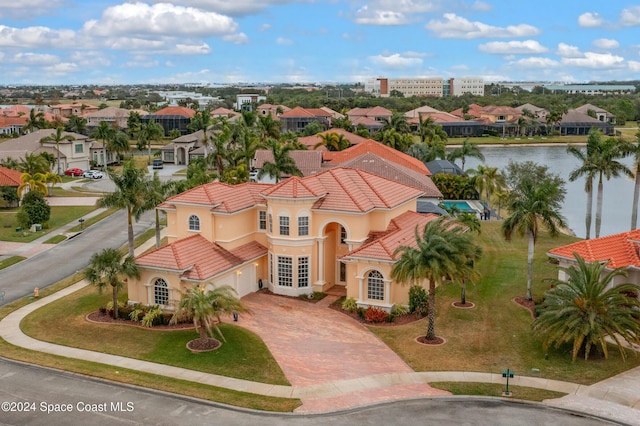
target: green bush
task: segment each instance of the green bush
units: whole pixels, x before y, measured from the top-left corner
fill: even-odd
[[[397,304],[392,307],[390,315],[391,318],[395,318],[401,316],[408,315],[409,311],[407,307],[403,305],[397,305]]]
[[[366,309],[362,307],[358,307],[356,311],[360,319],[364,320],[365,318]]]
[[[156,326],[158,325],[162,325],[164,318],[164,313],[158,305],[155,305],[151,307],[150,306],[140,322],[143,326],[148,327]]]
[[[36,191],[30,191],[23,196],[22,201],[22,207],[17,216],[19,225],[26,229],[37,223],[43,224],[49,221],[51,212],[51,208],[41,193]]]
[[[341,306],[342,309],[347,311],[349,312],[353,312],[357,310],[358,308],[356,301],[353,297],[352,297],[345,299]]]
[[[428,312],[428,293],[424,288],[420,286],[415,285],[410,288],[409,293],[409,313],[417,313],[422,316],[426,316]]]

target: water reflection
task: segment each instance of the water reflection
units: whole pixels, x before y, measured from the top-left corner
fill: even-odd
[[[569,173],[579,166],[580,162],[574,157],[566,153],[566,146],[552,146],[518,146],[480,147],[485,157],[484,163],[489,166],[503,168],[511,161],[520,162],[529,160],[541,164],[547,165],[551,171],[559,174],[566,182],[567,193],[562,212],[570,227],[577,236],[584,238],[586,231],[585,224],[586,202],[586,194],[584,190],[585,180],[581,179],[574,182],[569,182],[568,177]],[[633,181],[625,176],[608,181],[604,181],[602,222],[600,235],[602,236],[626,231],[630,229],[632,199],[633,195]],[[465,168],[476,168],[481,162],[476,159],[467,158]],[[629,168],[632,164],[632,158],[622,160]],[[594,204],[593,219],[595,222],[596,193],[594,192]],[[595,226],[593,222],[591,228],[593,237],[595,230]],[[594,181],[594,190],[597,183]]]

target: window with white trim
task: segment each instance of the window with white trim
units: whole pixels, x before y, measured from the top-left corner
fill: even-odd
[[[273,219],[272,214],[269,214],[268,217],[268,232],[271,233],[273,232]]]
[[[374,270],[368,273],[367,280],[367,295],[368,299],[373,300],[384,300],[384,281],[383,276],[378,270]]]
[[[343,226],[341,226],[340,229],[340,244],[346,244],[347,235],[346,228]]]
[[[287,236],[290,235],[290,218],[287,216],[279,216],[279,234]]]
[[[161,305],[168,305],[169,295],[168,284],[163,278],[159,278],[155,280],[153,287],[154,289],[154,304]]]
[[[190,231],[200,231],[200,221],[198,216],[196,215],[191,215],[188,220],[189,228]]]
[[[309,217],[307,216],[300,216],[302,217],[298,217],[298,235],[301,236],[308,236],[309,234]]]
[[[271,283],[275,282],[273,280],[273,257],[272,253],[269,253],[268,256],[268,262],[269,278],[269,282]]]
[[[277,256],[277,273],[278,285],[280,286],[293,287],[292,261],[292,257],[288,256]]]
[[[298,287],[309,287],[309,257],[298,257],[297,277]]]
[[[259,212],[259,230],[266,230],[267,228],[267,222],[266,211],[262,210],[260,211]]]
[[[346,282],[346,263],[342,262],[339,262],[339,281],[342,282]]]
[[[84,144],[80,143],[81,144],[74,144],[74,149],[75,153],[83,153],[84,151]]]

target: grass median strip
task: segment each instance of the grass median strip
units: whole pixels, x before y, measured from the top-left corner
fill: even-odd
[[[453,382],[432,382],[430,386],[440,389],[449,391],[454,395],[461,395],[488,396],[501,397],[506,385],[485,383]],[[509,391],[514,399],[518,399],[541,402],[546,399],[560,398],[567,394],[559,392],[542,389],[518,386],[509,386]]]
[[[26,259],[25,257],[19,256],[12,256],[8,258],[0,261],[0,270],[6,268],[10,266],[18,263]]]

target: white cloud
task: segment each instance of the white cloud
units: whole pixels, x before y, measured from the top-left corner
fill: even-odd
[[[556,52],[558,56],[565,57],[582,57],[583,55],[579,48],[576,46],[569,45],[562,42],[558,44],[558,47]]]
[[[578,22],[579,26],[584,27],[599,27],[603,25],[603,19],[598,13],[586,12],[578,17]]]
[[[640,72],[640,62],[636,61],[629,61],[627,62],[629,69],[633,72]]]
[[[379,25],[383,26],[402,25],[409,23],[409,21],[405,15],[405,14],[399,12],[388,10],[375,10],[369,9],[369,6],[365,6],[357,11],[355,20],[357,24],[368,25]]]
[[[423,61],[419,58],[408,56],[404,56],[400,54],[396,53],[394,54],[369,56],[370,61],[379,66],[382,66],[388,68],[402,68],[421,65]]]
[[[425,26],[426,29],[432,31],[438,38],[455,38],[464,39],[487,38],[493,37],[497,38],[510,37],[522,37],[539,35],[540,31],[537,28],[527,24],[512,25],[505,27],[497,27],[489,25],[476,21],[472,22],[453,13],[446,13],[443,20],[431,20]]]
[[[46,27],[38,26],[22,28],[16,28],[0,25],[0,47],[14,47],[30,49],[37,48],[68,48],[76,46],[77,38],[75,32],[68,30],[54,30]]]
[[[0,18],[31,19],[35,16],[48,16],[54,13],[54,11],[62,6],[65,0],[21,0],[17,1],[0,1]]]
[[[106,8],[100,20],[91,20],[86,22],[83,27],[83,31],[87,34],[102,36],[125,35],[141,35],[192,36],[196,35],[203,36],[221,35],[235,33],[238,27],[237,23],[229,17],[212,12],[206,12],[195,8],[178,6],[166,3],[159,3],[151,6],[140,2],[136,3],[127,3]]]
[[[291,45],[294,43],[293,40],[283,37],[279,37],[276,39],[276,43],[280,45]]]
[[[232,34],[223,36],[221,40],[235,44],[245,44],[249,43],[249,39],[247,35],[246,34],[241,32],[241,33]]]
[[[24,52],[15,54],[10,60],[11,62],[18,63],[25,65],[35,66],[48,65],[59,63],[60,61],[59,57],[55,55],[49,54],[39,54],[28,52]]]
[[[478,11],[487,12],[493,10],[493,6],[490,4],[486,3],[482,1],[475,1],[471,6],[471,8]]]
[[[524,58],[517,61],[513,63],[514,65],[527,68],[532,68],[540,70],[540,69],[556,67],[561,64],[557,61],[549,58],[533,57]]]
[[[624,65],[624,57],[619,56],[608,53],[585,52],[583,57],[579,58],[562,58],[562,63],[565,65],[596,69],[603,68],[617,68]]]
[[[175,47],[171,53],[183,55],[192,55],[201,54],[205,55],[211,52],[210,46],[205,43],[197,44],[179,44],[181,43],[175,45]]]
[[[267,31],[267,30],[271,29],[272,26],[270,24],[266,23],[264,24],[263,24],[257,29],[261,32]]]
[[[67,62],[65,63],[60,63],[49,66],[44,67],[45,72],[55,74],[67,74],[72,73],[78,71],[78,66],[74,63]]]
[[[548,49],[540,44],[538,41],[532,40],[526,40],[524,41],[494,42],[485,43],[479,46],[479,50],[486,53],[495,54],[526,54],[545,53]]]
[[[368,4],[358,9],[355,14],[355,22],[364,25],[378,25],[383,26],[404,25],[412,22],[416,19],[416,14],[433,12],[442,9],[442,0],[370,0]],[[481,8],[484,3],[477,1],[476,4]]]
[[[172,3],[220,13],[233,16],[243,16],[257,14],[273,6],[287,5],[292,3],[313,2],[313,0],[174,0]],[[166,3],[168,0],[151,0],[151,3]]]
[[[627,26],[640,26],[640,6],[634,6],[622,10],[620,17],[620,21],[622,25]]]
[[[603,49],[615,49],[619,47],[620,46],[617,40],[601,38],[602,39],[597,39],[592,42],[593,45],[598,48]]]

